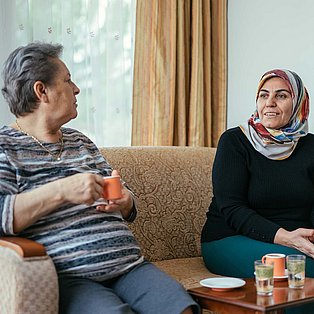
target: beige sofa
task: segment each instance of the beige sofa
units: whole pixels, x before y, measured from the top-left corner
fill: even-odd
[[[144,256],[166,272],[178,280],[187,288],[198,286],[201,279],[213,276],[205,267],[200,253],[200,233],[206,217],[206,212],[212,196],[211,171],[215,152],[215,148],[169,147],[120,147],[100,149],[113,168],[119,171],[122,178],[134,192],[137,198],[138,217],[130,226],[141,246]],[[44,249],[39,245],[34,249],[33,245],[24,239],[22,244],[18,243],[16,238],[11,239],[1,238],[0,243],[0,295],[5,297],[0,298],[0,313],[13,314],[57,313],[58,301],[58,288],[55,270],[49,256],[45,255]]]

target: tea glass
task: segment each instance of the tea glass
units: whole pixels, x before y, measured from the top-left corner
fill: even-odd
[[[255,279],[257,294],[260,295],[269,296],[273,294],[274,282],[274,264],[272,261],[268,262],[263,262],[262,260],[258,260],[254,262],[255,274]]]
[[[305,268],[306,256],[304,255],[288,255],[286,258],[287,267],[288,273],[288,282],[289,288],[302,288],[304,287],[305,279]]]

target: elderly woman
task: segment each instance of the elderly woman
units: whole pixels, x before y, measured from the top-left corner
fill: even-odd
[[[143,259],[139,246],[125,222],[133,220],[137,216],[132,193],[124,186],[121,198],[103,205],[97,202],[103,195],[103,177],[116,173],[110,166],[90,139],[76,130],[62,126],[77,116],[77,96],[80,91],[71,78],[70,72],[60,58],[63,46],[43,43],[31,43],[12,52],[5,63],[3,73],[4,85],[2,92],[12,112],[16,117],[15,122],[0,129],[0,231],[1,235],[17,235],[29,238],[42,243],[53,260],[59,276],[60,296],[60,313],[94,313],[186,313],[199,312],[199,307],[186,292],[180,284]]]

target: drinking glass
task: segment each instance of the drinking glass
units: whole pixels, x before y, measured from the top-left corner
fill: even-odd
[[[289,288],[302,288],[304,287],[305,279],[305,266],[306,256],[304,255],[288,255],[286,258],[288,274],[288,280]]]
[[[254,262],[255,270],[255,278],[257,294],[266,296],[271,295],[273,294],[274,280],[273,276],[274,268],[274,263],[272,262],[264,262],[264,264],[262,260],[258,260]]]

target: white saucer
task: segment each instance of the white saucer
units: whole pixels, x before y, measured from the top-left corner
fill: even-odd
[[[216,277],[212,278],[209,278],[201,280],[200,283],[202,286],[210,288],[213,290],[218,291],[227,291],[244,286],[247,283],[243,280],[238,278],[230,277]]]

